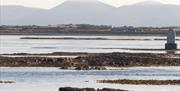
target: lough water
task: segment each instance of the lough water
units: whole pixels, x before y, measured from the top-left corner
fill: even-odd
[[[132,91],[180,91],[180,86],[178,85],[132,85],[110,84],[96,83],[96,80],[111,79],[143,79],[148,80],[157,79],[161,80],[172,79],[180,79],[180,67],[142,67],[122,68],[114,69],[103,71],[85,71],[65,70],[61,70],[57,68],[29,68],[31,67],[23,68],[2,68],[1,66],[1,80],[9,80],[14,81],[17,83],[9,84],[0,84],[0,91],[58,91],[59,86],[60,87],[82,87],[101,88],[105,88],[103,87],[110,88],[115,88],[124,89]]]
[[[41,53],[60,52],[145,52],[143,51],[136,51],[120,49],[107,49],[110,48],[126,48],[145,49],[164,49],[164,44],[167,42],[164,40],[152,40],[155,39],[165,39],[165,37],[149,36],[139,36],[141,37],[135,36],[29,36],[11,35],[1,35],[0,38],[0,53]],[[23,37],[38,37],[57,38],[63,38],[67,37],[82,38],[100,38],[119,39],[151,39],[149,40],[68,40],[42,39],[19,39]],[[180,47],[180,41],[177,41],[178,47],[179,49]],[[161,51],[155,51],[156,52],[163,52]],[[177,39],[180,39],[180,37],[177,37]],[[105,48],[106,49],[101,49],[101,48]],[[153,51],[149,51],[149,52],[153,52]]]
[[[106,87],[107,88],[115,88],[126,89],[132,91],[180,91],[180,86],[178,85],[130,85],[112,84],[108,84],[96,83],[96,80],[111,79],[169,79],[180,79],[180,67],[143,67],[121,68],[111,70],[101,71],[85,71],[61,70],[58,68],[40,68],[34,67],[36,68],[29,67],[21,68],[23,67],[17,68],[9,67],[0,67],[0,80],[14,81],[17,83],[9,84],[0,84],[0,91],[58,91],[58,87],[65,87],[69,86],[74,87],[83,87],[102,88]],[[162,40],[152,40],[155,38],[165,39],[165,37],[147,36],[143,36],[139,37],[135,36],[34,36],[4,35],[0,35],[0,54],[7,53],[39,53],[62,52],[157,52],[164,52],[162,51],[137,51],[117,49],[100,49],[103,48],[133,48],[138,49],[136,48],[143,49],[163,49],[166,41]],[[57,40],[47,39],[39,40],[27,39],[23,40],[22,37],[38,37],[61,38],[67,37],[84,38],[103,38],[126,39],[153,39],[151,40],[94,40]],[[178,48],[180,48],[180,41],[177,40]],[[177,38],[180,39],[180,37]]]

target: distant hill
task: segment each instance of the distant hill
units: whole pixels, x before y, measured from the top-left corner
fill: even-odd
[[[93,2],[77,1],[69,0],[49,10],[46,10],[34,8],[30,8],[19,6],[0,6],[1,10],[1,25],[4,24],[22,25],[33,24],[39,25],[58,24],[65,24],[69,23],[78,24],[95,24],[99,25],[103,24],[108,25],[115,25],[120,26],[124,25],[141,26],[180,26],[180,6],[174,5],[169,5],[163,4],[156,2],[143,2],[132,5],[126,6],[124,6],[117,8],[111,6],[95,0],[91,1]]]
[[[21,6],[0,6],[0,13],[1,11],[0,16],[1,20],[0,20],[1,22],[0,23],[3,24],[16,24],[16,21],[18,24],[19,20],[19,19],[26,18],[27,20],[31,18],[26,17],[32,14],[34,14],[39,13],[44,11],[45,12],[46,10],[36,8],[32,8]],[[14,23],[11,22],[15,21],[14,22]]]

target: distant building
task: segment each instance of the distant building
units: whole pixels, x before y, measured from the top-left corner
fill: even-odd
[[[177,45],[175,41],[176,39],[176,33],[173,29],[169,29],[167,36],[167,43],[165,45],[165,49],[168,50],[176,50],[177,49]]]

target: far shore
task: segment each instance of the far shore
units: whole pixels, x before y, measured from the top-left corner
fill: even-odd
[[[39,33],[23,32],[20,33],[19,31],[18,33],[14,32],[0,32],[0,35],[41,35],[56,36],[165,36],[168,34],[164,32],[118,32],[106,31],[100,32],[102,31],[65,31],[67,32],[63,31],[65,32],[53,33]],[[177,36],[180,36],[180,32],[177,32]]]

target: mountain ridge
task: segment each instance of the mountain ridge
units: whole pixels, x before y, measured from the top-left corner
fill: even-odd
[[[15,8],[13,9],[16,9],[16,14],[12,14],[15,13],[7,6],[4,10],[1,5],[1,16],[2,20],[1,21],[1,25],[26,25],[33,24],[38,25],[59,24],[65,24],[69,23],[82,24],[82,23],[89,24],[95,24],[99,25],[103,24],[108,25],[122,25],[143,26],[180,26],[180,21],[178,21],[178,20],[180,16],[180,11],[178,11],[180,7],[179,5],[168,5],[159,3],[157,4],[151,4],[143,5],[140,3],[138,3],[131,5],[122,6],[118,8],[112,6],[107,4],[105,4],[99,1],[94,3],[82,2],[81,3],[73,1],[67,1],[53,8],[48,10],[36,8],[23,7],[23,10],[22,10]],[[16,6],[19,7],[21,6]]]

